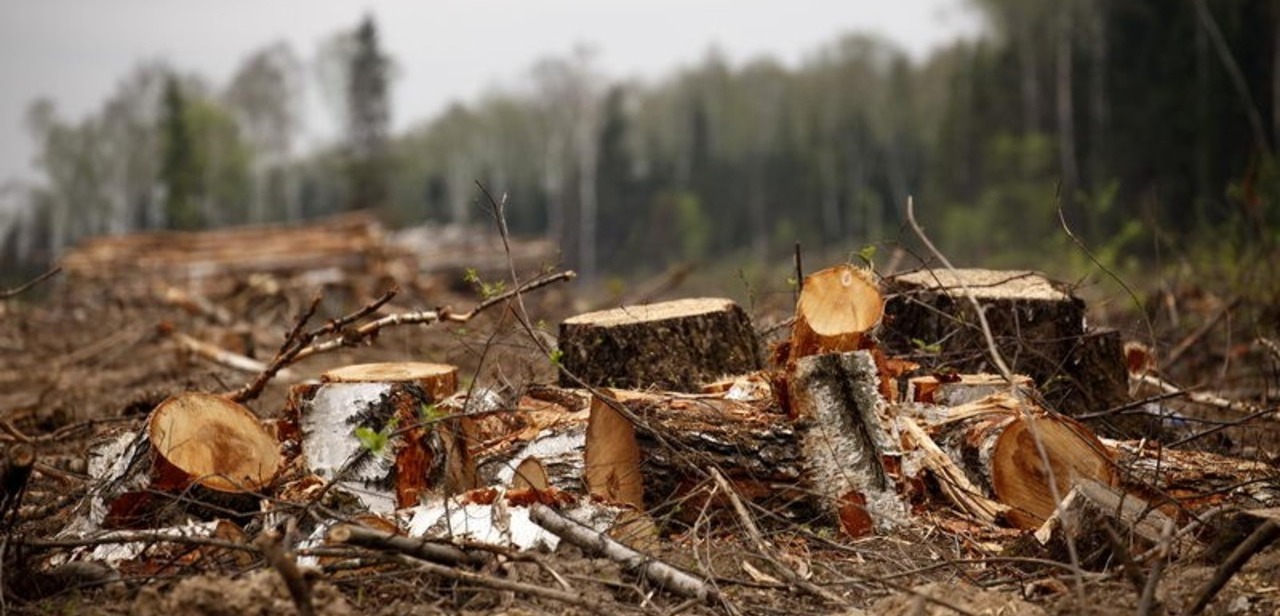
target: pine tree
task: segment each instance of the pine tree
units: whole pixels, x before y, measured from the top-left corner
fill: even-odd
[[[355,47],[350,58],[347,99],[348,127],[348,179],[350,183],[349,209],[372,208],[383,204],[388,196],[388,134],[390,118],[388,91],[390,61],[380,49],[377,28],[371,17],[366,16],[356,32]]]

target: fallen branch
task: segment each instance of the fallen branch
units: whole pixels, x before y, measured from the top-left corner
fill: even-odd
[[[382,329],[393,326],[417,324],[429,325],[441,322],[465,323],[490,307],[513,298],[519,294],[529,292],[554,283],[571,280],[577,276],[574,271],[563,271],[524,283],[515,289],[496,295],[485,300],[469,311],[461,313],[453,313],[447,308],[389,315],[360,326],[350,333],[334,339],[308,346],[299,350],[290,363],[300,361],[313,355],[334,350],[346,346],[353,346],[363,340],[373,337]]]
[[[171,331],[167,335],[176,342],[180,348],[221,365],[232,369],[250,373],[263,373],[270,367],[262,362],[197,339],[181,332]],[[277,370],[274,376],[286,379],[293,379],[295,375],[286,369]]]
[[[354,525],[341,525],[330,531],[328,538],[337,543],[342,543],[373,550],[400,553],[420,560],[452,566],[463,564],[474,565],[482,564],[488,560],[485,556],[464,551],[456,547],[439,542],[405,536]]]
[[[1167,369],[1177,364],[1185,354],[1220,323],[1241,301],[1241,297],[1236,297],[1218,311],[1212,318],[1205,322],[1202,326],[1179,342],[1170,352],[1162,367]]]
[[[566,541],[590,553],[599,554],[621,564],[624,568],[637,573],[647,580],[684,597],[694,598],[707,603],[717,603],[721,600],[718,590],[682,570],[636,551],[592,529],[562,516],[553,509],[540,503],[534,503],[530,509],[530,517],[534,522]]]
[[[1280,538],[1280,523],[1269,519],[1248,536],[1215,571],[1214,575],[1198,594],[1196,600],[1186,614],[1192,616],[1201,613],[1231,578],[1237,572],[1256,554]]]
[[[297,609],[299,616],[314,616],[315,612],[311,596],[311,586],[298,568],[295,556],[284,548],[281,535],[273,530],[262,533],[254,542],[261,552],[266,562],[272,566],[282,578]]]
[[[62,270],[62,266],[57,266],[29,281],[11,289],[0,290],[0,300],[5,300],[18,295],[28,290],[38,284],[54,276]]]
[[[1189,400],[1199,404],[1236,412],[1257,413],[1264,410],[1260,407],[1246,402],[1234,401],[1210,393],[1193,391],[1180,388],[1152,374],[1145,374],[1135,378],[1141,382],[1158,388],[1166,393],[1184,396]]]
[[[712,469],[712,476],[716,483],[729,499],[734,510],[748,537],[754,545],[758,553],[790,584],[802,590],[831,603],[851,608],[852,604],[842,597],[803,578],[797,573],[774,557],[765,542],[758,528],[735,490],[718,469]]]

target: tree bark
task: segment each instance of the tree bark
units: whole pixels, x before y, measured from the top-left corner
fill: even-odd
[[[730,299],[700,298],[621,308],[578,315],[561,323],[559,343],[564,369],[591,385],[637,389],[653,387],[677,391],[697,392],[702,384],[729,375],[749,372],[760,368],[756,337],[747,314]],[[569,385],[571,380],[562,376],[562,384]]]

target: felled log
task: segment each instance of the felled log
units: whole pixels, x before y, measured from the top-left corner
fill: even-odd
[[[906,507],[898,495],[897,481],[886,468],[886,460],[897,457],[897,449],[890,435],[886,401],[878,394],[879,375],[872,355],[866,351],[807,356],[798,360],[790,383],[791,409],[801,422],[802,446],[809,474],[808,480],[818,492],[819,497],[845,533],[854,537],[897,526],[906,518]]]
[[[998,502],[1011,508],[1005,515],[1013,526],[1025,529],[1037,528],[1049,517],[1079,479],[1086,478],[1108,485],[1115,484],[1115,464],[1106,448],[1088,428],[1066,417],[1051,413],[1033,404],[1002,393],[968,404],[946,410],[944,418],[928,428],[936,442],[964,467],[973,483],[982,487]]]
[[[553,488],[575,494],[583,494],[584,456],[590,401],[590,395],[576,390],[543,387],[556,390],[555,397],[563,399],[565,405],[526,397],[519,401],[516,408],[478,417],[481,437],[479,446],[473,449],[482,484],[497,487],[546,489]]]
[[[459,417],[455,417],[437,403],[456,388],[456,366],[407,362],[348,366],[324,373],[321,384],[303,384],[292,387],[281,431],[285,438],[295,441],[307,469],[325,479],[336,481],[336,488],[356,496],[368,510],[384,513],[416,504],[428,493],[450,494],[473,488],[477,483],[475,465],[469,449],[467,431]]]
[[[920,271],[897,276],[886,280],[885,325],[880,329],[887,353],[915,359],[931,368],[946,366],[962,373],[996,372],[976,313],[966,295],[966,288],[982,307],[998,350],[1013,372],[1029,375],[1055,407],[1066,414],[1102,410],[1126,401],[1124,358],[1118,334],[1085,331],[1085,305],[1065,285],[1051,281],[1037,272],[963,269]]]
[[[860,349],[865,335],[879,323],[884,311],[884,301],[873,275],[867,270],[847,264],[842,264],[813,273],[805,278],[798,301],[790,343],[789,356],[794,361],[813,354],[844,352]]]
[[[1109,441],[1105,444],[1113,450],[1120,466],[1126,469],[1124,488],[1142,496],[1182,521],[1194,514],[1211,508],[1222,507],[1245,510],[1280,506],[1280,482],[1275,479],[1275,468],[1267,463],[1200,451],[1171,449],[1149,441]]]
[[[589,494],[603,498],[607,501],[631,505],[642,510],[644,506],[644,488],[640,465],[641,452],[637,443],[634,425],[614,407],[621,404],[617,399],[597,396],[593,399],[585,437],[584,454],[584,480]]]
[[[652,387],[675,391],[695,392],[704,384],[726,375],[747,373],[760,367],[756,337],[748,316],[732,300],[716,298],[697,298],[593,312],[569,318],[561,324],[559,343],[564,368],[587,383],[596,386],[641,389]],[[562,377],[562,385],[572,385],[567,377]]]
[[[610,391],[637,420],[635,427],[645,510],[661,521],[691,524],[709,504],[713,515],[730,504],[720,495],[711,500],[714,491],[706,470],[719,467],[743,499],[777,512],[783,517],[803,521],[826,520],[829,516],[814,497],[813,487],[808,484],[800,432],[792,420],[768,403],[746,402],[708,396],[685,397],[616,390]],[[621,478],[634,476],[631,470],[619,469],[613,473]]]
[[[263,426],[251,411],[223,397],[189,391],[165,400],[150,414],[144,431],[138,435],[126,434],[109,444],[108,450],[98,456],[102,461],[90,464],[91,470],[100,471],[106,510],[105,525],[117,527],[137,524],[158,505],[172,503],[173,499],[160,497],[164,493],[181,495],[183,502],[196,503],[204,502],[216,507],[247,511],[257,508],[257,495],[265,491],[274,479],[283,462],[277,441]]]
[[[1076,554],[1096,554],[1096,559],[1081,564],[1088,566],[1109,562],[1112,549],[1102,527],[1109,524],[1130,553],[1137,553],[1159,544],[1167,525],[1177,528],[1176,520],[1144,500],[1111,486],[1084,477],[1078,481],[1051,515],[1034,533],[1034,538],[1057,558],[1069,557],[1068,543],[1074,544]],[[1171,539],[1169,549],[1175,554],[1181,552],[1187,537]]]
[[[951,407],[972,403],[997,393],[1013,391],[1016,395],[1033,387],[1030,378],[1023,375],[1014,375],[1013,389],[1003,376],[988,374],[947,374],[945,375],[929,375],[913,377],[907,380],[907,400],[923,404]]]

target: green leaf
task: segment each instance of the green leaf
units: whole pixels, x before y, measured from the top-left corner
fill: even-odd
[[[355,429],[354,433],[363,448],[376,455],[380,455],[385,450],[389,440],[389,433],[375,431],[365,426],[360,426]]]

